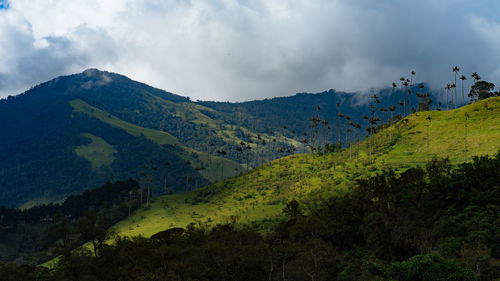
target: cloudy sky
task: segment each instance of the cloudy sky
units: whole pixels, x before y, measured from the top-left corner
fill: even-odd
[[[270,97],[291,95],[297,92],[317,92],[333,88],[338,90],[363,92],[371,88],[383,87],[414,70],[418,81],[425,81],[438,88],[453,80],[452,67],[457,64],[467,77],[475,70],[484,78],[500,86],[500,1],[496,0],[233,0],[53,0],[41,1],[19,0],[0,0],[0,97],[17,94],[32,86],[58,76],[79,72],[91,67],[116,72],[165,90],[203,100],[238,101]]]

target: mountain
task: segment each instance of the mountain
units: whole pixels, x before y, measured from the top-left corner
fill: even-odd
[[[351,191],[357,180],[369,177],[388,169],[392,169],[397,173],[401,173],[413,167],[424,166],[434,157],[447,157],[451,163],[470,162],[474,156],[482,156],[496,154],[500,148],[500,97],[480,101],[451,111],[428,111],[415,113],[391,126],[380,127],[377,133],[367,139],[339,152],[323,154],[301,154],[293,155],[267,163],[243,175],[222,181],[194,191],[155,198],[150,208],[138,209],[135,214],[114,226],[116,233],[127,236],[142,235],[147,237],[166,229],[176,227],[185,227],[191,223],[207,225],[230,222],[234,220],[266,231],[284,216],[282,210],[290,200],[295,199],[307,210],[313,211],[329,198],[341,197]],[[467,131],[467,155],[465,139]],[[466,124],[466,112],[469,116]]]
[[[89,69],[79,74],[61,77],[39,85],[20,95],[0,101],[0,128],[2,135],[0,142],[0,204],[7,206],[30,205],[62,199],[73,193],[101,185],[109,179],[137,178],[141,184],[154,186],[154,192],[166,192],[163,187],[173,192],[197,187],[227,176],[234,175],[239,168],[237,163],[190,148],[167,132],[149,128],[140,121],[134,121],[132,112],[145,119],[164,118],[159,112],[169,107],[176,108],[188,99],[131,80],[121,75]],[[148,111],[150,107],[159,111]]]
[[[345,148],[347,142],[347,122],[336,114],[341,112],[355,122],[364,125],[363,115],[370,115],[369,98],[357,95],[332,90],[317,94],[297,94],[293,96],[240,103],[214,102],[194,102],[185,97],[154,88],[121,75],[95,69],[88,69],[81,73],[57,78],[37,86],[20,95],[0,100],[0,129],[2,133],[0,146],[0,205],[28,207],[37,204],[60,200],[76,192],[99,186],[110,179],[117,180],[136,178],[142,186],[150,186],[155,194],[189,190],[229,176],[233,176],[267,161],[291,154],[302,147],[301,141],[305,138],[310,139],[310,143],[318,146],[333,142],[341,142]],[[389,107],[395,97],[400,99],[402,91],[396,91],[393,96],[388,88],[379,92],[381,104]],[[311,131],[311,116],[330,121],[330,129],[321,124]],[[351,137],[353,141],[364,137],[364,130],[355,130]],[[390,118],[390,113],[386,112],[379,116],[383,120]],[[412,104],[416,106],[416,98],[413,94]]]

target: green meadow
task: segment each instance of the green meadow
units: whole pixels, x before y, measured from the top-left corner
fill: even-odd
[[[384,169],[391,168],[397,171],[403,171],[409,168],[424,165],[431,157],[447,157],[454,163],[464,162],[466,155],[466,133],[467,135],[467,161],[472,157],[494,153],[500,148],[500,97],[485,100],[453,110],[443,111],[417,112],[389,126],[380,129],[373,136],[342,151],[322,155],[314,154],[297,154],[272,161],[239,176],[224,180],[190,192],[157,197],[147,207],[145,204],[130,217],[116,224],[112,229],[118,234],[124,236],[142,235],[148,237],[160,231],[175,227],[185,227],[191,223],[210,225],[234,221],[252,226],[264,232],[282,217],[282,210],[286,203],[293,199],[300,201],[307,210],[316,207],[332,196],[341,196],[355,186],[355,180],[372,175]],[[370,141],[373,148],[370,154]],[[466,131],[466,112],[468,115]]]

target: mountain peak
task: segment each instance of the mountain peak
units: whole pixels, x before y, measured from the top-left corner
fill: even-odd
[[[95,86],[101,86],[106,85],[112,82],[113,81],[112,77],[112,73],[105,71],[101,71],[95,68],[91,68],[84,70],[80,75],[84,76],[83,81],[81,87],[84,89],[89,89]]]
[[[84,75],[89,76],[94,76],[105,73],[104,71],[100,71],[99,69],[93,68],[89,68],[85,70],[81,73]]]

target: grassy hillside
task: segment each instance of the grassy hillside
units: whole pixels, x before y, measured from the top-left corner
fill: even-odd
[[[240,173],[243,168],[234,161],[243,162],[243,154],[236,149],[242,141],[247,142],[249,133],[256,136],[256,132],[230,121],[222,114],[211,108],[192,102],[188,99],[132,80],[122,75],[90,69],[78,74],[60,77],[34,87],[23,94],[0,101],[0,130],[9,138],[0,138],[0,205],[11,207],[28,207],[41,203],[50,203],[90,188],[98,187],[111,178],[118,180],[133,178],[139,179],[144,173],[143,168],[146,163],[151,171],[153,166],[158,170],[153,180],[154,192],[166,192],[165,181],[172,192],[192,189]],[[278,155],[262,147],[257,147],[255,139],[249,151],[249,167]],[[269,143],[276,139],[276,145],[298,143],[279,134],[269,135],[262,132],[261,139]]]
[[[468,157],[494,153],[500,148],[500,98],[491,98],[454,110],[446,111],[419,112],[408,117],[406,121],[399,121],[391,127],[379,130],[373,139],[375,150],[370,162],[369,144],[370,138],[344,151],[322,155],[303,154],[290,156],[276,160],[255,169],[248,174],[222,181],[195,191],[156,198],[149,208],[141,209],[127,219],[115,225],[114,230],[120,235],[139,235],[150,236],[155,233],[173,227],[184,227],[190,223],[212,224],[234,220],[244,223],[257,223],[259,227],[264,230],[282,215],[282,209],[285,203],[293,198],[299,200],[306,206],[318,206],[328,197],[340,195],[350,189],[355,179],[371,175],[389,166],[397,171],[403,171],[410,167],[424,164],[429,156],[449,157],[452,162],[463,162],[465,158],[465,113],[470,114],[467,122],[468,148]],[[431,116],[430,127],[428,122],[427,116]]]
[[[91,106],[81,100],[77,99],[70,102],[73,108],[75,113],[82,113],[95,118],[113,127],[121,129],[136,137],[143,136],[160,146],[175,146],[181,149],[179,155],[183,160],[191,162],[191,165],[197,169],[207,180],[214,181],[220,180],[228,176],[234,176],[241,168],[239,164],[227,159],[215,156],[211,156],[207,153],[194,150],[184,145],[173,136],[166,132],[141,127],[124,121],[112,115],[97,108]],[[86,146],[82,146],[75,148],[75,152],[79,155],[89,160],[93,166],[102,163],[106,163],[111,164],[112,152],[110,156],[111,147],[103,140],[97,141],[98,137],[92,136],[92,142]],[[84,134],[85,137],[90,134]],[[97,150],[103,153],[95,152]]]
[[[85,138],[89,138],[92,142],[86,145],[77,146],[75,149],[75,153],[80,156],[88,160],[92,165],[92,169],[98,169],[102,167],[109,167],[115,159],[114,155],[116,152],[112,145],[111,145],[101,138],[87,133],[82,133],[81,136]]]

